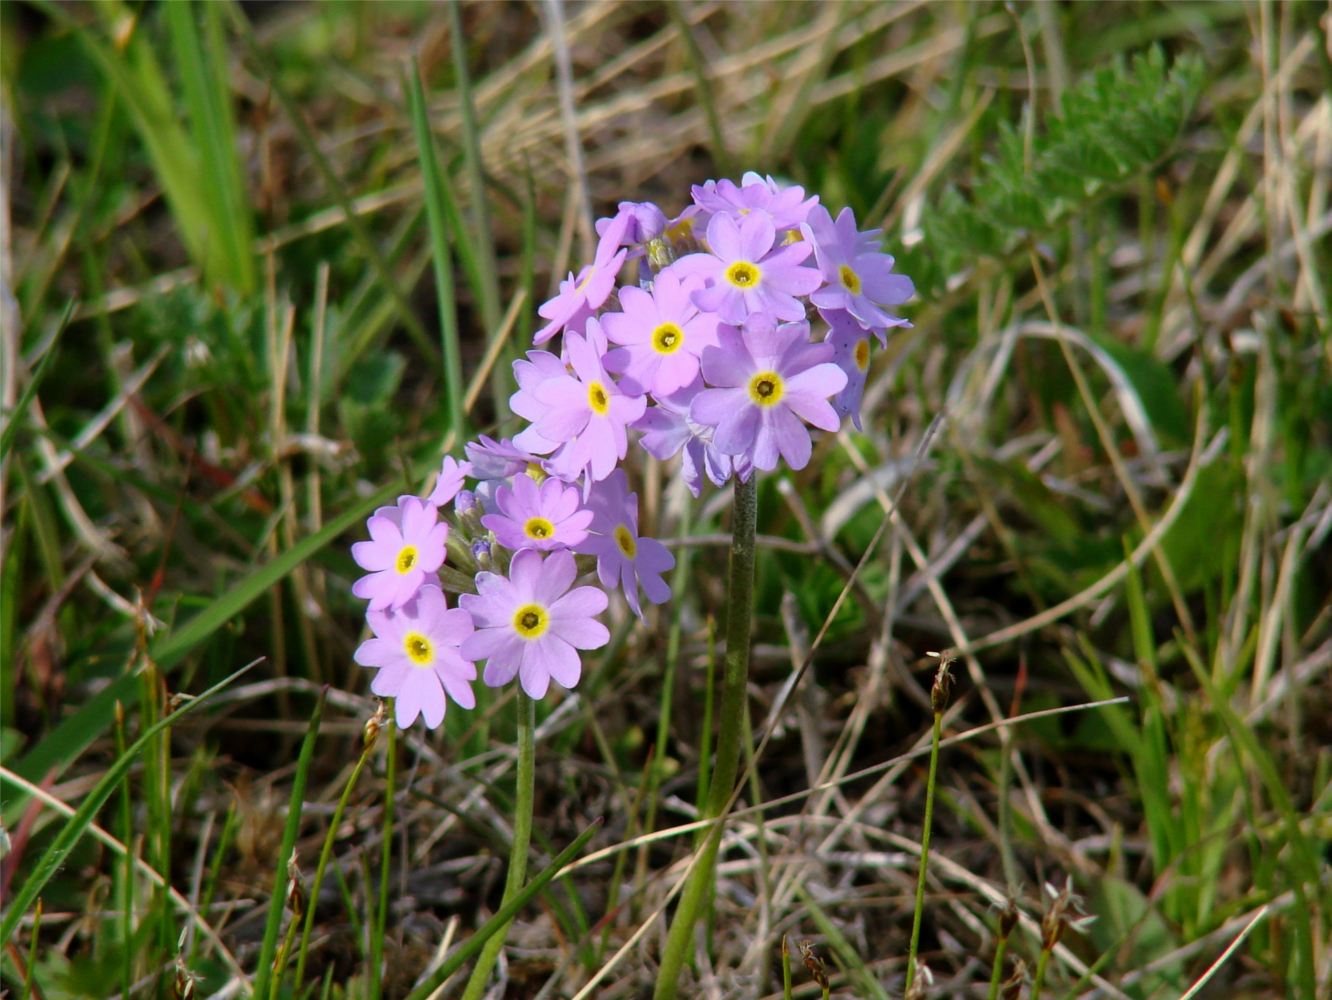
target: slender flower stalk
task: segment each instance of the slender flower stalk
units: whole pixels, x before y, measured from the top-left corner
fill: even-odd
[[[298,954],[295,981],[298,987],[303,984],[310,936],[313,929],[314,913],[326,868],[331,857],[334,841],[351,794],[357,783],[358,779],[377,743],[380,730],[385,723],[384,708],[382,702],[375,715],[365,724],[363,750],[344,788],[334,814],[319,857],[309,895],[309,900]]]
[[[534,799],[535,727],[535,702],[520,686],[517,692],[518,735],[517,744],[517,788],[510,860],[501,905],[507,904],[522,888],[526,878]],[[487,941],[466,985],[462,1000],[478,1000],[484,992],[488,979],[506,939],[509,925],[505,924]]]
[[[1010,899],[1000,914],[999,923],[999,931],[989,990],[987,1000],[999,1000],[999,993],[1002,981],[1003,966],[1011,935],[1019,920],[1019,914],[1015,900]]]
[[[727,643],[715,765],[710,780],[705,818],[717,820],[701,849],[700,856],[684,888],[669,933],[655,989],[654,1000],[672,1000],[677,993],[679,977],[693,940],[693,928],[703,904],[713,884],[714,869],[721,841],[723,818],[735,784],[742,741],[752,618],[758,476],[753,474],[748,481],[735,484],[727,614]]]
[[[907,992],[911,990],[916,974],[916,959],[922,922],[924,898],[932,823],[932,818],[943,713],[948,703],[952,681],[949,669],[950,660],[945,660],[939,667],[931,692],[933,719],[930,760],[927,784],[925,813],[919,870],[912,930],[907,961]]]
[[[382,987],[384,930],[387,918],[394,812],[394,801],[396,793],[396,726],[390,725],[388,729],[388,739],[386,755],[386,782],[378,905],[375,909],[371,940],[371,1000],[380,1000]]]

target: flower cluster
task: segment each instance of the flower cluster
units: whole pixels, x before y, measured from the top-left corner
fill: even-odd
[[[692,189],[693,204],[673,220],[651,203],[621,203],[615,216],[597,223],[599,243],[593,260],[537,310],[545,323],[534,335],[534,346],[561,336],[559,353],[534,349],[515,364],[511,409],[528,424],[510,440],[481,437],[465,446],[466,462],[447,458],[428,498],[405,497],[369,518],[370,540],[353,546],[353,556],[366,573],[352,591],[370,602],[367,619],[374,636],[357,649],[356,662],[379,669],[371,691],[395,699],[399,725],[410,725],[419,713],[432,728],[443,719],[447,697],[470,709],[479,660],[485,685],[500,686],[517,677],[529,696],[543,697],[551,680],[570,689],[581,677],[579,650],[596,649],[610,640],[606,627],[596,620],[616,588],[641,619],[642,600],[662,604],[671,592],[661,576],[675,564],[665,546],[638,533],[638,506],[623,466],[632,440],[661,461],[679,455],[682,478],[697,498],[705,476],[718,486],[785,463],[802,469],[812,458],[811,427],[835,432],[846,415],[860,428],[860,406],[873,338],[885,346],[888,328],[909,325],[888,311],[914,294],[910,279],[892,272],[893,257],[881,252],[877,231],[861,232],[849,208],[836,217],[800,188],[747,172],[740,183],[713,180]],[[617,286],[622,269],[636,260],[639,282]],[[601,587],[574,585],[594,568]],[[828,330],[813,337],[815,316]],[[460,595],[450,609],[445,591]]]

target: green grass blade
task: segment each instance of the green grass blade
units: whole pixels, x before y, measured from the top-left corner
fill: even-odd
[[[359,503],[254,572],[181,627],[158,640],[151,649],[150,656],[165,674],[179,664],[189,652],[312,555],[344,532],[374,509],[395,497],[403,486],[395,481]],[[15,772],[31,781],[39,782],[52,769],[61,770],[76,758],[111,725],[117,699],[128,708],[138,701],[137,679],[127,676],[118,679],[90,699],[25,756],[14,768]]]
[[[58,322],[51,342],[12,411],[5,415],[5,424],[0,436],[0,458],[8,455],[24,415],[33,398],[55,354],[60,337],[68,324],[77,301],[71,298]]]
[[[430,131],[419,67],[413,59],[406,88],[422,171],[426,209],[433,254],[433,264],[440,320],[446,394],[451,427],[455,430],[455,441],[461,441],[466,436],[458,323],[454,292],[449,230],[444,203],[444,188],[448,182],[441,172],[433,138]]]
[[[252,667],[251,663],[164,717],[144,732],[106,772],[86,797],[75,814],[56,837],[31,874],[13,895],[0,922],[0,949],[8,944],[23,915],[50,879],[65,863],[70,852],[94,820],[98,812],[129,770],[138,753],[160,733],[180,718],[220,691]]]
[[[492,936],[506,926],[528,901],[545,887],[579,852],[601,826],[602,820],[597,820],[583,832],[545,868],[451,955],[423,982],[407,996],[407,1000],[425,1000],[447,979],[478,952]]]
[[[266,999],[276,953],[282,914],[285,904],[288,860],[293,852],[299,828],[309,768],[321,721],[327,687],[317,699],[299,755],[281,847],[279,852],[262,947],[258,962],[252,996]],[[316,901],[311,899],[308,905],[314,906]]]

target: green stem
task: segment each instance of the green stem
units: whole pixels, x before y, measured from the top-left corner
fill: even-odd
[[[998,1000],[999,992],[1003,976],[1003,964],[1010,938],[1003,936],[998,939],[987,1000]]]
[[[324,874],[331,855],[334,841],[351,794],[373,748],[373,744],[367,743],[345,786],[331,822],[317,865],[308,898],[307,909],[297,962],[295,985],[298,991],[303,984],[310,936],[313,928],[315,912]],[[389,720],[389,725],[396,724]]]
[[[926,881],[939,748],[941,734],[942,712],[936,710],[934,714],[930,762],[928,776],[924,825],[922,836],[921,853],[912,930],[907,961],[907,976],[906,987],[909,992],[913,982],[923,915],[923,905]]]
[[[387,916],[394,815],[394,801],[396,793],[396,723],[390,722],[388,726],[388,740],[386,758],[386,781],[384,815],[381,851],[381,862],[378,904],[375,908],[371,939],[371,997],[375,1000],[380,1000],[382,987],[384,934]]]
[[[517,693],[518,733],[517,784],[512,846],[501,908],[522,890],[526,877],[534,800],[535,726],[535,703],[520,687]],[[506,939],[510,921],[488,939],[466,985],[462,1000],[477,1000],[484,992],[488,979]]]
[[[1039,1000],[1040,993],[1043,987],[1043,983],[1053,948],[1042,947],[1030,994],[1031,1000]]]
[[[673,1000],[677,992],[679,978],[693,941],[693,929],[703,903],[713,885],[714,869],[722,837],[724,813],[729,806],[735,784],[742,740],[752,618],[758,476],[753,474],[747,483],[735,483],[727,617],[727,643],[715,765],[711,773],[705,817],[716,820],[684,888],[669,932],[654,993],[655,1000]]]

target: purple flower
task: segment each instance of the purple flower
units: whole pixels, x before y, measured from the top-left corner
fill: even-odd
[[[643,619],[638,593],[639,584],[650,603],[661,604],[670,598],[670,587],[660,578],[662,573],[675,567],[674,557],[660,542],[649,537],[640,537],[637,532],[637,496],[627,492],[627,480],[623,469],[617,469],[608,478],[594,486],[589,504],[595,514],[591,523],[592,533],[574,551],[597,556],[599,577],[604,587],[621,586],[627,602],[638,617]]]
[[[860,410],[871,353],[870,333],[846,310],[821,310],[822,317],[831,326],[825,342],[833,346],[833,362],[848,376],[846,385],[832,400],[833,409],[841,416],[850,415],[857,430],[862,430]]]
[[[810,294],[822,284],[822,277],[817,270],[799,265],[813,251],[809,243],[799,242],[773,249],[776,233],[772,220],[765,211],[748,214],[739,224],[728,214],[716,214],[708,225],[707,240],[710,252],[687,255],[671,266],[679,272],[699,274],[711,283],[708,288],[692,293],[693,302],[702,310],[716,313],[723,322],[739,325],[753,312],[765,312],[779,319],[798,320],[805,317],[805,306],[795,297]]]
[[[460,654],[459,647],[474,631],[473,619],[465,610],[448,608],[443,590],[428,583],[397,611],[370,611],[366,618],[375,636],[360,645],[353,656],[358,665],[380,669],[371,684],[372,693],[395,699],[395,714],[399,728],[408,728],[420,713],[429,728],[438,728],[444,717],[447,703],[445,693],[462,708],[475,708],[475,698],[469,682],[478,676],[474,663]]]
[[[471,614],[478,630],[462,644],[461,655],[477,660],[488,659],[483,676],[486,685],[497,688],[519,675],[523,689],[533,698],[544,697],[551,679],[568,689],[575,687],[582,673],[578,649],[596,649],[609,642],[609,631],[592,617],[607,608],[607,594],[594,587],[581,587],[568,591],[577,574],[574,556],[567,550],[556,550],[544,559],[536,550],[525,549],[513,555],[508,578],[492,573],[477,574],[478,595],[461,595],[460,605]]]
[[[577,489],[567,488],[556,478],[548,478],[539,485],[529,475],[517,475],[511,488],[499,487],[495,498],[501,513],[482,516],[481,524],[492,531],[500,544],[513,551],[530,548],[546,551],[558,548],[572,548],[587,538],[587,528],[595,516],[591,510],[579,509],[579,493]]]
[[[628,222],[621,238],[621,246],[631,246],[644,243],[662,236],[669,224],[667,218],[659,207],[649,202],[637,203],[625,201],[617,204],[617,215],[612,218],[605,218],[597,220],[595,227],[598,236],[602,237],[613,224],[622,216],[628,216]],[[636,254],[630,252],[630,257],[643,255],[641,250]]]
[[[538,314],[549,322],[534,335],[533,344],[542,344],[563,329],[581,330],[584,324],[606,300],[614,287],[619,270],[625,259],[626,252],[620,248],[631,217],[628,213],[620,213],[611,222],[601,236],[593,264],[582,269],[576,279],[571,272],[566,280],[560,283],[560,293],[539,307]]]
[[[813,244],[818,265],[828,284],[810,295],[811,302],[819,308],[848,310],[863,325],[876,331],[882,344],[886,346],[886,328],[911,325],[905,320],[892,316],[880,307],[904,303],[915,293],[910,277],[892,273],[894,257],[877,251],[877,233],[859,233],[851,208],[844,208],[834,223],[826,208],[819,206],[810,213],[808,221],[801,227],[807,241]]]
[[[424,583],[436,581],[434,574],[444,562],[448,525],[438,521],[437,506],[413,496],[404,496],[396,508],[381,508],[366,522],[372,540],[354,543],[351,554],[359,566],[372,572],[354,582],[352,591],[355,596],[370,600],[369,611],[399,608],[412,598]]]
[[[693,186],[692,191],[695,202],[705,211],[712,214],[725,213],[741,219],[756,211],[767,214],[778,231],[796,229],[805,221],[810,211],[820,201],[817,195],[805,200],[803,187],[793,184],[782,189],[771,177],[763,178],[755,172],[745,172],[740,186],[729,180],[708,181],[702,186]]]
[[[608,371],[624,373],[633,385],[656,396],[668,395],[689,384],[698,374],[700,357],[705,347],[716,345],[716,316],[700,312],[691,300],[691,293],[703,287],[701,279],[693,275],[681,277],[671,270],[665,270],[657,278],[650,293],[628,285],[620,290],[622,312],[605,314],[600,320],[609,340],[625,346],[612,349],[603,360]]]
[[[749,458],[757,469],[774,469],[780,454],[794,471],[805,467],[812,454],[810,433],[802,420],[828,431],[838,430],[840,420],[827,399],[846,387],[846,374],[830,361],[834,350],[828,343],[808,344],[808,324],[803,322],[776,326],[769,316],[758,314],[751,316],[741,331],[723,325],[719,329],[720,346],[706,350],[702,360],[703,377],[716,388],[705,389],[692,401],[691,420],[716,427],[713,442],[722,453]]]
[[[570,333],[564,340],[573,371],[541,382],[532,392],[533,399],[548,408],[531,429],[546,441],[569,444],[547,468],[569,482],[586,469],[592,480],[604,479],[627,452],[626,426],[642,415],[646,405],[645,397],[625,395],[606,372],[595,348],[584,337]],[[594,319],[588,326],[597,326]]]
[[[704,472],[719,488],[729,480],[735,465],[742,481],[747,481],[751,470],[748,460],[741,456],[732,457],[719,451],[713,443],[713,427],[692,422],[689,415],[692,401],[703,389],[702,378],[696,378],[690,385],[669,396],[658,398],[656,406],[649,407],[633,428],[644,433],[639,443],[653,456],[665,462],[683,449],[681,474],[694,497],[700,496]]]
[[[458,463],[452,456],[446,456],[442,461],[441,470],[428,501],[437,507],[442,507],[454,499],[462,488],[464,480],[473,471],[469,462]]]
[[[471,475],[481,481],[507,478],[530,468],[539,469],[541,460],[534,454],[516,445],[508,439],[495,440],[480,434],[477,441],[468,443],[465,447],[465,452],[472,465]]]

